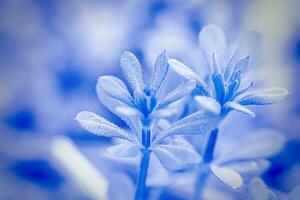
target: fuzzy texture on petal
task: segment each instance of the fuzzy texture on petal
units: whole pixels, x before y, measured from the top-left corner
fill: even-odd
[[[215,114],[216,115],[218,115],[220,113],[221,109],[221,107],[219,103],[214,99],[209,97],[203,96],[196,96],[195,99],[200,105],[202,107],[206,110],[207,110]]]
[[[224,106],[224,107],[232,109],[242,113],[250,115],[251,117],[255,117],[255,113],[251,111],[251,110],[240,104],[235,102],[229,101],[231,102],[227,102]]]
[[[109,153],[115,156],[126,157],[133,157],[137,156],[141,147],[133,143],[127,142],[123,142],[125,143],[118,144],[108,148],[107,150],[108,152]]]
[[[120,65],[123,73],[128,82],[133,90],[142,90],[144,86],[143,78],[140,64],[137,58],[131,53],[127,51],[125,51],[121,56],[120,61]]]
[[[280,102],[286,98],[289,93],[285,88],[277,87],[276,88],[272,88],[266,89],[259,91],[254,92],[243,97],[239,100],[239,103],[243,105],[265,105],[272,104]]]
[[[140,119],[140,116],[136,115],[137,116],[128,115],[128,113],[121,112],[119,111],[121,110],[116,108],[123,107],[128,107],[128,105],[121,101],[111,97],[105,92],[104,92],[102,87],[98,87],[98,84],[96,90],[99,99],[102,104],[113,113],[121,118],[130,128],[137,136],[137,138],[139,138],[141,134],[142,127]]]
[[[203,134],[209,132],[217,127],[220,122],[220,118],[219,117],[216,117],[212,118],[208,118],[196,120],[191,120],[194,119],[190,117],[191,121],[187,120],[189,118],[184,118],[182,119],[186,122],[179,121],[173,124],[172,124],[171,128],[170,128],[163,132],[158,136],[154,142],[159,142],[161,139],[176,135],[189,136]]]
[[[157,107],[157,109],[163,108],[169,105],[174,102],[179,100],[189,94],[194,90],[196,86],[195,81],[189,81],[181,84],[169,93],[163,98],[159,101],[159,103]]]
[[[211,165],[210,168],[213,173],[223,182],[229,186],[234,189],[236,189],[242,186],[243,182],[243,180],[241,176],[236,172],[229,168],[225,167],[220,167],[216,165]]]
[[[132,141],[128,133],[125,131],[119,128],[119,127],[103,118],[98,115],[88,111],[83,111],[79,113],[78,113],[75,119],[79,122],[82,127],[86,130],[97,135],[107,137],[114,137],[124,139],[130,141]]]
[[[121,107],[123,106],[118,106],[117,108],[116,106],[116,110],[120,115],[129,116],[140,116],[142,115],[137,109],[125,106]]]
[[[217,65],[220,60],[220,59],[223,55],[226,48],[226,39],[224,34],[222,30],[216,26],[214,25],[208,25],[203,28],[202,29],[199,35],[199,44],[203,54],[204,58],[208,65],[212,70],[213,66],[213,57],[215,57]]]
[[[174,170],[174,171],[186,168],[187,167],[192,164],[197,164],[202,161],[202,159],[193,148],[191,145],[186,142],[182,141],[182,138],[179,142],[179,140],[175,140],[168,144],[164,144],[156,145],[153,147],[153,151],[157,156],[161,162],[164,166],[166,168],[169,170]]]
[[[171,68],[178,74],[189,80],[196,80],[198,85],[205,89],[207,88],[206,84],[204,83],[199,75],[187,66],[181,62],[175,59],[169,59],[169,63]]]
[[[134,105],[133,104],[133,100],[126,86],[121,80],[116,77],[112,76],[100,76],[97,82],[96,88],[102,89],[100,90],[105,93],[112,98],[114,98],[130,106]]]
[[[168,62],[169,58],[166,52],[167,51],[163,51],[157,58],[155,62],[153,70],[151,75],[150,84],[150,88],[154,88],[157,92],[160,89],[166,77],[168,70],[169,66]]]

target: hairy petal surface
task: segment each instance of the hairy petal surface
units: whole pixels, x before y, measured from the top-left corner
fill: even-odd
[[[101,103],[108,109],[113,113],[120,117],[130,128],[137,136],[137,138],[139,138],[141,134],[142,127],[140,119],[140,116],[136,115],[129,115],[128,113],[120,111],[119,107],[123,107],[127,108],[129,106],[123,102],[111,97],[106,93],[102,91],[104,90],[100,87],[97,87],[96,90],[98,97]]]
[[[230,101],[228,102],[224,105],[225,108],[229,108],[235,110],[239,112],[243,112],[242,113],[250,115],[251,117],[255,117],[255,113],[251,111],[251,110],[240,104],[235,102]]]
[[[158,109],[164,108],[165,107],[178,100],[179,100],[192,92],[196,86],[196,85],[195,81],[189,81],[181,84],[176,88],[169,93],[163,98],[159,101],[157,108]]]
[[[133,157],[137,156],[141,147],[140,146],[133,143],[127,142],[123,142],[125,143],[121,143],[108,148],[107,150],[108,152],[109,153],[115,156],[126,157]]]
[[[280,102],[286,98],[289,93],[285,88],[277,87],[273,88],[265,89],[263,90],[254,92],[243,97],[239,100],[239,103],[243,105],[265,105],[272,104]]]
[[[119,127],[103,118],[98,115],[88,111],[83,111],[79,113],[78,113],[75,119],[79,122],[82,127],[86,130],[97,135],[107,137],[114,137],[124,139],[129,141],[133,141],[132,140],[127,132],[119,128]]]
[[[195,99],[200,105],[202,107],[206,110],[207,110],[215,114],[216,115],[218,115],[220,113],[221,109],[221,107],[219,103],[213,98],[208,97],[204,96],[196,96]]]
[[[166,52],[167,51],[163,51],[157,58],[155,62],[153,70],[151,75],[150,84],[150,88],[154,88],[156,91],[160,91],[159,90],[162,85],[164,80],[165,80],[168,70],[169,66],[168,62],[169,58]]]
[[[128,82],[133,90],[142,90],[144,86],[143,78],[140,64],[137,58],[131,53],[127,51],[125,51],[121,56],[120,61],[120,65],[123,73]]]
[[[112,76],[100,76],[97,82],[96,89],[99,90],[100,90],[105,93],[112,98],[114,98],[130,106],[134,105],[133,104],[133,100],[126,86],[121,80],[116,77]]]
[[[226,167],[220,167],[216,165],[210,165],[210,168],[213,173],[223,182],[229,186],[234,189],[236,189],[242,186],[243,182],[243,180],[241,176],[238,173],[231,169]]]
[[[169,59],[169,63],[171,68],[178,74],[189,80],[196,80],[199,85],[203,88],[206,89],[207,87],[205,83],[204,83],[199,75],[187,66],[181,62],[175,59]]]
[[[182,144],[182,140],[181,143],[166,144],[156,145],[153,147],[153,151],[157,156],[165,168],[169,169],[170,170],[179,170],[187,167],[192,164],[196,164],[202,161],[201,157],[199,156],[192,146],[187,143]]]

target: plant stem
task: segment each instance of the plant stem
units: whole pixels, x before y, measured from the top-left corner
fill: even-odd
[[[142,151],[142,158],[140,166],[140,170],[139,174],[138,179],[135,196],[135,200],[141,200],[145,199],[145,196],[146,182],[148,170],[150,158],[150,151],[148,148],[144,148]]]
[[[217,139],[218,135],[218,129],[215,129],[211,131],[207,140],[205,148],[203,152],[203,160],[205,164],[206,164],[210,163],[213,159],[213,156]],[[203,189],[208,177],[208,171],[206,170],[199,170],[197,176],[197,180],[195,186],[193,197],[194,200],[201,199],[201,194],[202,196]]]

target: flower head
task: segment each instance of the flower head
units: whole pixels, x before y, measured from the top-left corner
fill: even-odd
[[[110,110],[121,118],[128,124],[130,131],[122,129],[98,115],[88,111],[82,111],[76,117],[83,128],[90,132],[101,136],[110,137],[121,139],[121,143],[110,148],[109,151],[120,156],[136,156],[138,152],[143,150],[152,151],[166,168],[173,170],[177,170],[188,164],[197,163],[201,162],[201,158],[189,143],[180,138],[173,138],[173,136],[180,135],[197,135],[214,129],[218,125],[219,117],[205,110],[199,111],[171,124],[166,120],[162,118],[171,114],[169,107],[175,102],[191,92],[194,88],[195,84],[193,80],[183,83],[169,93],[163,96],[160,94],[162,85],[167,74],[168,66],[168,58],[165,52],[159,55],[155,63],[151,78],[149,83],[145,84],[142,76],[140,64],[134,55],[125,51],[121,57],[121,68],[133,92],[129,91],[124,83],[119,79],[113,76],[101,76],[98,81],[97,86],[97,93],[101,102]]]
[[[216,113],[226,114],[231,110],[236,110],[240,112],[255,116],[253,112],[245,106],[254,105],[263,105],[276,103],[284,99],[288,94],[287,90],[279,87],[266,89],[261,91],[247,92],[252,87],[253,82],[245,84],[243,83],[242,79],[249,70],[255,63],[259,55],[259,52],[261,48],[261,37],[257,32],[253,31],[248,32],[241,40],[233,52],[228,54],[229,50],[227,49],[226,40],[223,31],[216,26],[212,25],[206,25],[201,31],[199,35],[199,42],[204,62],[210,70],[207,81],[203,81],[200,75],[182,63],[174,59],[169,59],[169,64],[173,70],[187,79],[197,81],[197,87],[195,100],[202,106]]]

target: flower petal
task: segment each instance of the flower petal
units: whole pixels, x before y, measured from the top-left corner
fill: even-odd
[[[114,98],[128,105],[133,105],[133,100],[126,86],[121,80],[116,77],[112,76],[102,76],[98,79],[96,87],[98,91],[99,89],[100,91],[105,93],[112,98]]]
[[[116,110],[120,115],[129,116],[140,116],[142,115],[137,109],[125,106],[118,106],[117,108],[116,106]]]
[[[178,74],[189,80],[196,80],[199,85],[204,89],[208,88],[207,87],[205,83],[204,83],[199,75],[187,66],[181,62],[175,59],[169,59],[169,63],[171,68]]]
[[[255,113],[251,111],[251,110],[240,104],[235,102],[230,101],[228,102],[224,105],[224,107],[232,109],[249,115],[252,117],[255,117]]]
[[[236,189],[242,186],[243,182],[243,180],[241,176],[236,172],[229,168],[225,167],[220,167],[216,165],[210,165],[210,168],[215,175],[223,182],[234,189]]]
[[[163,83],[164,79],[165,80],[168,70],[169,66],[168,62],[169,58],[166,52],[167,51],[163,51],[157,58],[155,62],[153,70],[151,76],[150,83],[150,87],[156,89],[156,91],[158,91]]]
[[[163,132],[158,136],[157,137],[153,143],[156,143],[165,138],[172,136],[179,135],[186,136],[197,135],[201,134],[206,133],[216,128],[220,122],[220,118],[216,116],[212,117],[212,115],[210,114],[203,114],[203,112],[199,111],[195,114],[193,114],[182,119],[175,123],[173,123],[171,127]],[[200,116],[204,117],[206,118],[201,118]]]
[[[97,87],[96,90],[98,97],[101,103],[108,109],[113,113],[120,117],[122,120],[126,122],[126,123],[130,128],[137,136],[139,138],[141,134],[142,127],[140,119],[140,116],[129,116],[125,113],[119,112],[117,110],[118,107],[128,107],[128,104],[126,104],[123,102],[117,99],[111,97],[108,93],[104,92],[102,87]]]
[[[258,160],[240,161],[234,161],[224,165],[227,165],[225,166],[239,173],[245,174],[250,175],[248,174],[253,174],[257,176],[258,176],[266,170],[267,170],[270,165],[270,162],[264,159],[258,159]]]
[[[119,127],[94,113],[87,111],[83,111],[79,113],[78,113],[75,119],[77,120],[84,129],[92,133],[96,134],[100,136],[109,137],[115,137],[123,139],[130,141],[132,141],[132,140],[127,132],[119,128]]]
[[[199,44],[203,54],[204,58],[209,66],[212,70],[213,64],[213,55],[215,56],[217,61],[220,61],[221,56],[223,56],[223,54],[226,48],[226,39],[224,34],[222,30],[216,26],[214,25],[208,25],[203,28],[202,29],[199,35]]]
[[[162,99],[158,104],[157,109],[160,109],[165,107],[176,101],[177,101],[189,94],[194,90],[196,86],[195,81],[189,81],[181,84],[176,88],[169,93],[163,98]]]
[[[128,82],[133,90],[142,90],[144,86],[143,78],[140,64],[137,58],[131,53],[127,51],[125,51],[121,56],[120,61],[120,65],[123,73]]]
[[[125,143],[121,143],[108,148],[107,150],[108,152],[109,153],[115,156],[126,157],[133,157],[137,156],[140,149],[140,146],[137,145],[133,143],[127,142],[123,142]]]
[[[155,145],[153,149],[153,151],[157,156],[161,162],[164,166],[166,168],[169,170],[178,170],[183,169],[187,167],[192,164],[196,164],[202,161],[201,157],[197,154],[197,152],[193,149],[191,145],[180,145],[164,144],[162,145]]]
[[[209,97],[203,96],[195,96],[195,99],[201,106],[202,107],[207,110],[215,114],[216,115],[218,115],[220,113],[221,109],[221,107],[219,103],[214,99]]]
[[[239,100],[239,103],[243,105],[265,105],[277,103],[285,99],[289,93],[285,88],[277,87],[276,88],[272,88],[266,89],[259,91],[254,92],[251,94],[247,95],[243,97]]]

